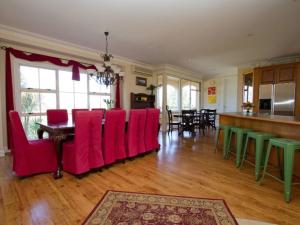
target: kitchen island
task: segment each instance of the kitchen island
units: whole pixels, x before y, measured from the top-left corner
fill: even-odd
[[[233,113],[223,113],[219,115],[219,123],[222,125],[231,125],[240,127],[253,129],[254,131],[258,131],[272,133],[278,135],[278,137],[295,139],[300,141],[300,118],[291,116],[282,116],[265,114],[257,113],[249,113],[235,112]],[[300,176],[300,151],[296,153],[295,160],[295,167],[294,171],[295,175]],[[277,160],[275,152],[276,151],[272,151],[270,158],[270,163],[276,165]],[[251,144],[249,154],[253,156],[253,144]]]

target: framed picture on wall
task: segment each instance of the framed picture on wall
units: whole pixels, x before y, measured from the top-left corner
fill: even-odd
[[[136,85],[143,86],[147,86],[147,78],[141,77],[136,77]]]

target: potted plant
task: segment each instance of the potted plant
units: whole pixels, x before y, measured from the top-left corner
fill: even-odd
[[[105,104],[106,102],[106,107],[107,109],[111,109],[112,108],[113,100],[109,99],[104,99]]]
[[[154,95],[154,91],[157,87],[154,85],[153,84],[149,85],[146,89],[146,90],[150,90],[151,91],[151,95]]]
[[[253,107],[254,107],[254,104],[248,101],[246,103],[245,101],[242,105],[242,108],[246,110],[246,111],[248,114]]]

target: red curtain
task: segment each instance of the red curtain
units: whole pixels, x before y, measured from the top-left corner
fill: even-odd
[[[11,148],[11,133],[9,119],[9,112],[10,110],[14,110],[13,87],[12,80],[12,75],[11,60],[10,55],[11,53],[14,57],[30,61],[39,62],[49,62],[55,65],[67,67],[72,66],[72,79],[75,80],[80,80],[80,74],[79,70],[80,68],[85,69],[93,69],[97,70],[95,66],[91,65],[87,66],[78,62],[73,60],[69,60],[69,61],[65,63],[61,61],[61,59],[55,57],[47,56],[39,54],[32,53],[28,54],[22,51],[11,48],[6,48],[6,107],[7,129],[7,135],[8,147]]]

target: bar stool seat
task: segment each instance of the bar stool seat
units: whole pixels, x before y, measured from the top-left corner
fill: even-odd
[[[269,140],[269,143],[267,151],[265,160],[263,173],[261,178],[260,183],[261,184],[266,174],[274,178],[279,181],[284,183],[284,197],[286,202],[290,202],[291,198],[292,184],[292,180],[294,164],[294,156],[296,151],[300,149],[300,141],[290,139],[280,138],[273,138]],[[273,146],[277,148],[278,151],[281,147],[283,150],[284,169],[283,167],[284,173],[283,180],[280,179],[266,172],[267,169],[270,153]],[[279,153],[278,156],[280,156]]]
[[[222,129],[224,133],[223,150],[223,156],[225,159],[225,154],[226,150],[225,152],[226,147],[228,144],[229,139],[229,135],[230,129],[234,127],[235,126],[227,125],[219,125],[218,129],[217,127],[216,135],[215,146],[214,150],[216,154],[217,150],[217,149],[219,142],[219,138],[220,132]]]
[[[229,140],[227,145],[225,149],[225,158],[228,159],[231,151],[231,143],[232,135],[235,134],[236,136],[236,167],[239,167],[241,162],[241,158],[243,147],[245,136],[247,133],[248,132],[253,130],[247,128],[233,127],[230,129],[229,136]]]
[[[250,140],[251,139],[255,140],[255,176],[256,180],[258,180],[260,175],[261,170],[263,167],[264,160],[263,160],[265,157],[265,142],[271,140],[269,139],[274,138],[277,136],[275,135],[270,133],[258,132],[252,131],[248,131],[247,134],[246,141],[244,147],[243,155],[241,163],[240,168],[242,168],[247,156],[248,148],[248,144]]]

